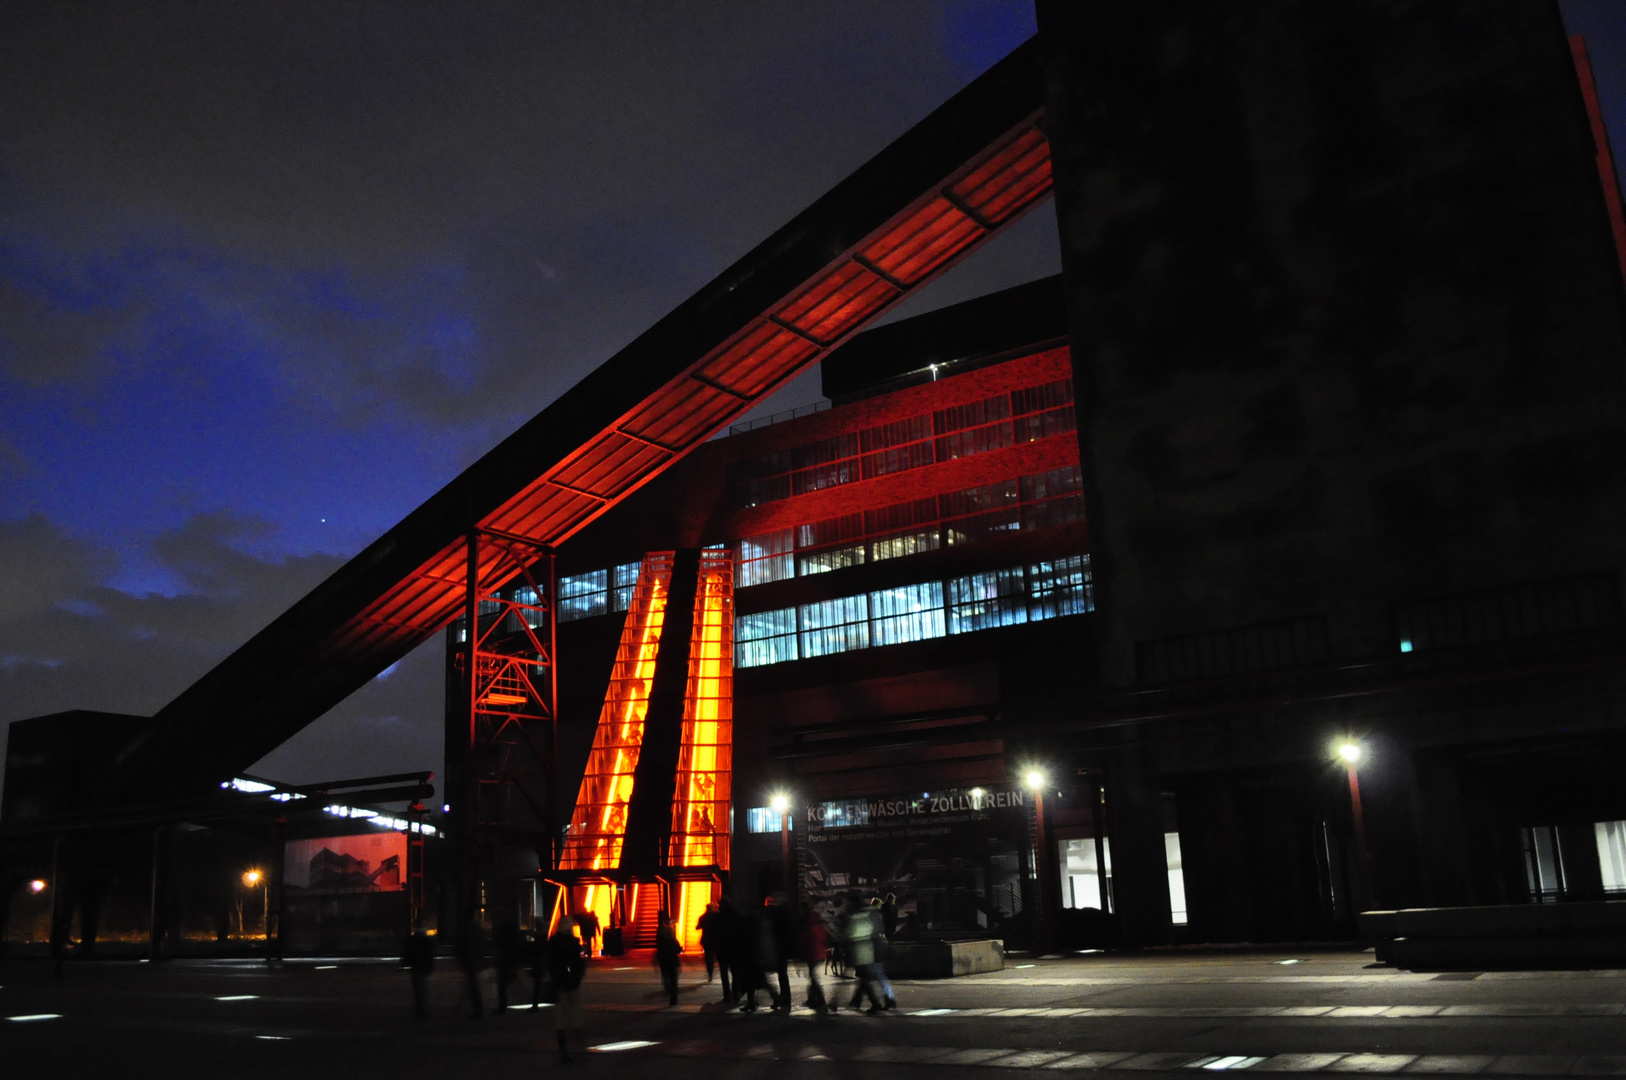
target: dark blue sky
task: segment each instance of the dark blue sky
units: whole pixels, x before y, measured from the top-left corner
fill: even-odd
[[[1029,2],[865,3],[375,5],[362,3],[13,5],[0,8],[0,722],[74,706],[150,714],[523,421],[1033,32]],[[433,644],[310,729],[262,767],[290,779],[439,765],[440,666]],[[1052,216],[1047,208],[920,304],[930,306],[1057,270]],[[796,401],[817,395],[816,374],[787,392]]]
[[[0,8],[0,721],[72,707],[151,713],[479,455],[1032,32],[1028,0],[850,3],[364,5],[360,3],[11,5]],[[263,770],[293,779],[439,765],[440,649],[431,644],[264,762]],[[910,305],[919,310],[1057,271],[1053,213],[1046,207]],[[1616,147],[1626,148],[1626,14],[1622,0],[1566,0],[1566,21],[1588,35]],[[816,395],[816,375],[799,380],[770,410]]]

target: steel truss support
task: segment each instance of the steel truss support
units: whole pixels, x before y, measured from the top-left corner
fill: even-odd
[[[513,919],[515,881],[554,866],[559,832],[556,812],[557,714],[555,579],[553,551],[545,544],[508,534],[476,529],[467,536],[467,581],[461,639],[454,660],[460,709],[447,720],[461,729],[447,734],[459,753],[449,755],[448,798],[458,871],[457,914],[467,930],[469,923]]]

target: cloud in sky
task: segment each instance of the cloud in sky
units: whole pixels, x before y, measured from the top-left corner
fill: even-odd
[[[514,428],[1032,33],[1027,2],[794,3],[370,5],[358,2],[231,5],[161,1],[149,4],[14,5],[0,11],[0,566],[0,721],[73,707],[152,713]],[[439,642],[425,646],[262,763],[263,770],[295,779],[439,765],[442,680]],[[1054,230],[1035,218],[961,278],[936,285],[930,305],[1055,271]]]

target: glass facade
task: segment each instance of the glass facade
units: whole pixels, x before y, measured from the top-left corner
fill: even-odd
[[[906,585],[790,608],[739,616],[736,620],[736,667],[752,667],[878,646],[898,644],[1093,611],[1093,599],[1088,555],[1077,555],[950,579]]]
[[[559,621],[563,622],[605,614],[608,610],[608,570],[597,570],[582,574],[559,577]]]

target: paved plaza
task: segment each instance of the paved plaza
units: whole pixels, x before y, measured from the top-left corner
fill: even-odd
[[[1406,973],[1372,965],[1369,952],[1231,953],[1016,959],[1002,972],[953,980],[898,982],[899,1009],[883,1015],[742,1015],[716,1006],[719,988],[690,966],[677,1008],[663,1007],[656,972],[646,961],[595,959],[586,983],[591,1053],[573,1066],[556,1062],[549,1011],[528,1007],[470,1020],[459,974],[444,959],[431,984],[432,1014],[426,1022],[412,1018],[408,977],[390,963],[341,959],[264,962],[78,963],[57,980],[40,960],[9,960],[0,970],[0,1057],[6,1077],[196,1076],[305,1078],[518,1077],[557,1070],[596,1071],[639,1080],[783,1077],[1009,1077],[1024,1069],[1051,1076],[1097,1073],[1182,1076],[1221,1072],[1543,1075],[1626,1075],[1626,971]],[[521,978],[512,989],[529,1006],[530,980]],[[494,997],[489,971],[484,992],[488,1011]],[[836,982],[842,1001],[853,984]]]

